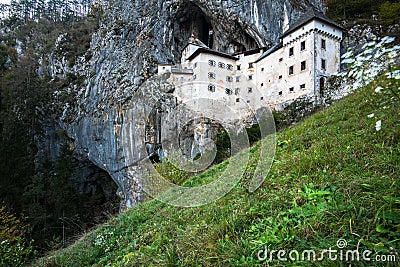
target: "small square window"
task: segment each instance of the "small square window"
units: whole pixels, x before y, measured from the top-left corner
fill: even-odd
[[[208,78],[213,79],[217,78],[216,77],[216,74],[211,72],[208,73]]]
[[[300,89],[304,90],[306,86],[307,85],[304,84],[300,85]]]
[[[197,75],[195,73],[193,76],[194,81],[195,80],[197,79]]]
[[[241,89],[237,88],[235,90],[235,95],[239,95],[240,90]]]
[[[264,100],[264,97],[261,97],[260,100]]]
[[[208,91],[213,92],[215,92],[215,86],[213,85],[208,85]]]
[[[261,87],[265,86],[264,85],[264,83],[261,83]]]
[[[224,70],[225,66],[225,63],[219,62],[218,65],[219,68],[223,68]]]
[[[252,93],[253,88],[252,90],[252,88],[248,88],[248,93]]]
[[[167,68],[165,67],[161,68],[164,70]]]
[[[290,92],[294,92],[294,87],[292,87],[290,88],[289,89]]]
[[[280,57],[279,62],[282,62],[283,60],[283,58],[281,58]]]
[[[240,101],[240,99],[238,98],[236,98],[236,102],[239,103]]]
[[[325,59],[321,59],[321,66],[322,70],[326,70],[326,60]]]
[[[321,47],[322,49],[326,49],[326,41],[327,40],[323,39],[321,41]]]
[[[249,68],[253,68],[254,67],[254,63],[249,63]]]
[[[251,74],[249,77],[249,80],[253,80],[253,76]]]
[[[284,77],[281,75],[279,75],[279,79],[282,79]]]
[[[233,78],[231,76],[227,76],[226,79],[227,82],[233,82]]]
[[[302,61],[301,64],[301,71],[304,71],[306,68],[306,61]]]
[[[305,41],[302,41],[300,45],[300,50],[303,51],[306,49],[306,45]]]
[[[198,62],[194,63],[194,68],[197,68],[197,63]]]
[[[237,68],[237,70],[241,70],[241,65],[238,65]]]
[[[247,103],[250,103],[250,100],[247,100]]]
[[[236,78],[236,82],[240,82],[240,76],[237,76]]]
[[[280,90],[279,95],[282,96],[283,92],[281,91]]]
[[[233,71],[233,65],[229,64],[227,64],[227,69],[231,71]]]
[[[289,57],[294,55],[294,47],[290,47],[292,48],[289,48]]]
[[[228,88],[227,89],[226,87],[225,92],[227,95],[231,95],[232,94],[232,90]]]
[[[208,63],[210,66],[216,66],[216,62],[213,60],[209,60]]]
[[[293,75],[294,73],[294,66],[290,66],[289,69],[289,75]]]
[[[264,68],[261,68],[262,73],[264,70]]]

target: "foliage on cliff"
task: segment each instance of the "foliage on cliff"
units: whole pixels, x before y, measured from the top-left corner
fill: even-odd
[[[71,83],[77,77],[67,77],[63,79],[51,79],[41,60],[51,53],[62,52],[66,59],[71,64],[86,52],[90,45],[91,33],[97,28],[97,20],[92,17],[72,17],[52,20],[50,14],[57,15],[48,10],[41,16],[37,6],[30,6],[30,15],[21,19],[15,12],[0,21],[2,45],[0,43],[0,201],[4,201],[6,206],[13,209],[17,214],[25,214],[33,230],[28,237],[36,240],[32,244],[40,251],[60,247],[85,229],[89,228],[107,218],[106,212],[115,212],[115,208],[106,209],[103,205],[106,199],[100,194],[79,194],[79,187],[71,177],[80,166],[69,146],[69,141],[62,132],[54,133],[54,139],[65,140],[65,145],[60,149],[60,153],[54,162],[46,162],[49,158],[37,158],[38,141],[46,135],[46,122],[54,118],[59,110],[54,108],[54,91],[65,88],[65,84]],[[59,51],[55,51],[55,43],[61,33],[66,33],[69,37]],[[19,5],[30,3],[30,1],[19,1]],[[67,230],[63,239],[63,227]],[[105,177],[97,177],[99,181]]]
[[[325,2],[327,9],[327,15],[331,18],[337,21],[342,21],[346,22],[347,26],[354,25],[364,25],[371,26],[375,33],[381,36],[387,35],[400,36],[399,26],[393,26],[400,23],[400,3],[396,0],[348,0],[344,1],[340,0],[327,0]]]

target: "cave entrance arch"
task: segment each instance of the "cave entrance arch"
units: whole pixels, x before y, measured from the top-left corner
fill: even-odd
[[[214,46],[214,33],[212,25],[211,20],[201,9],[201,8],[190,2],[185,3],[176,14],[176,17],[178,22],[179,30],[175,32],[175,36],[181,43],[182,46],[186,45],[188,38],[194,33],[195,37],[201,41],[212,49]]]

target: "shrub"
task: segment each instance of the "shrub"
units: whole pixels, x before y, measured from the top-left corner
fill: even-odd
[[[6,207],[3,203],[0,207],[0,266],[22,266],[29,260],[33,253],[32,241],[28,242],[25,237],[28,230],[28,226],[23,224],[15,215],[7,211]]]

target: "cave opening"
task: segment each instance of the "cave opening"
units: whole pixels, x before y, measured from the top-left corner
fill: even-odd
[[[213,34],[212,30],[213,30],[211,19],[202,11],[200,7],[192,3],[188,2],[180,8],[176,14],[176,19],[178,23],[178,30],[174,32],[174,36],[180,43],[179,45],[182,49],[187,43],[187,41],[192,34],[206,45],[212,49],[214,45]]]

